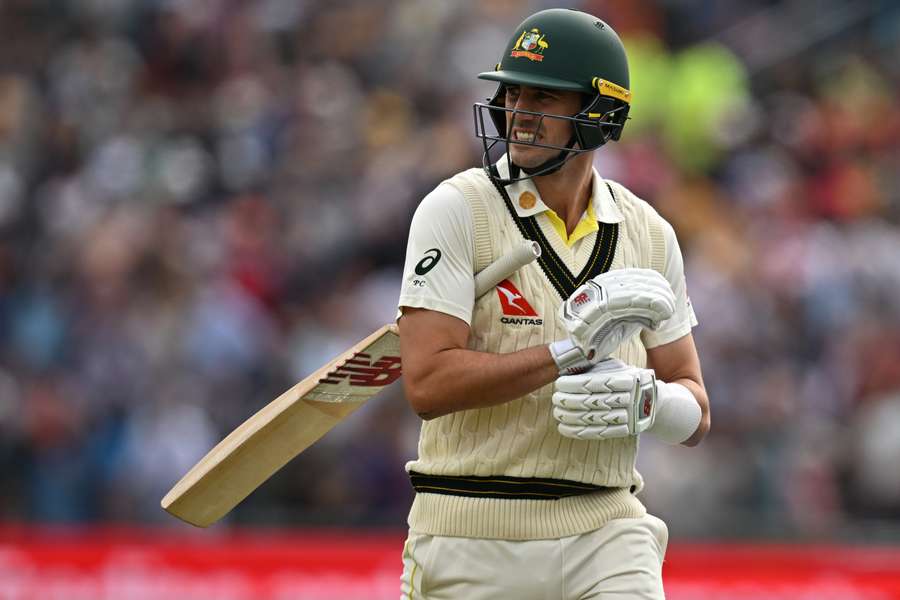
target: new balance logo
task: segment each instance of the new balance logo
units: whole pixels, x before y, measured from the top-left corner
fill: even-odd
[[[500,302],[503,315],[501,322],[505,324],[519,324],[542,325],[543,321],[539,318],[537,313],[510,280],[507,279],[499,283],[496,288]]]
[[[402,375],[401,366],[401,358],[397,356],[384,356],[374,361],[370,355],[365,353],[357,353],[342,365],[327,374],[319,383],[337,384],[346,379],[350,386],[369,387],[379,387],[389,385],[398,379]]]

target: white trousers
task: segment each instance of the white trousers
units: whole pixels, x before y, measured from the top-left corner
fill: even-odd
[[[580,535],[556,539],[518,541],[432,536],[410,532],[403,553],[404,569],[401,582],[401,600],[582,600],[591,599],[614,600],[663,600],[662,564],[668,540],[668,527],[657,517],[648,514],[642,518],[616,519],[595,531]]]

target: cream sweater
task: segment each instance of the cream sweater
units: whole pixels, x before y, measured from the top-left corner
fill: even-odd
[[[408,463],[407,470],[430,475],[536,477],[580,482],[607,487],[597,492],[553,500],[482,498],[417,492],[409,517],[410,529],[426,534],[515,540],[564,537],[597,529],[611,519],[643,516],[646,510],[634,494],[644,483],[635,468],[638,436],[607,440],[577,440],[560,436],[551,413],[552,384],[525,396],[497,406],[454,413],[422,423],[417,460]],[[556,315],[562,297],[552,281],[561,276],[535,262],[518,271],[510,280],[535,311],[543,324],[502,322],[503,315],[497,294],[487,294],[475,302],[468,348],[481,352],[508,353],[566,338],[564,329]],[[628,267],[660,268],[665,256],[661,217],[649,205],[618,184],[608,182],[625,221],[616,225],[603,224],[597,235],[613,250],[597,256],[604,270]],[[482,169],[470,169],[447,181],[464,195],[472,208],[476,261],[483,266],[521,243],[523,235],[503,197]],[[623,343],[613,356],[635,366],[646,366],[646,352],[638,336]],[[546,236],[546,242],[556,250],[541,257],[550,264],[558,261],[577,274],[577,269],[559,236]]]

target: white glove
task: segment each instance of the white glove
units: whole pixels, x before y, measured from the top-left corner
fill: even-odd
[[[594,363],[605,358],[621,344],[644,328],[655,330],[675,313],[675,296],[668,281],[656,271],[651,269],[627,268],[607,272],[595,277],[578,288],[560,307],[560,317],[575,347],[579,349],[587,360]]]
[[[565,339],[549,344],[549,351],[556,365],[560,375],[571,375],[585,372],[589,370],[593,365],[584,355],[580,349],[576,347],[570,339]]]
[[[597,364],[590,371],[580,374],[563,376],[556,379],[552,413],[558,423],[558,431],[565,436],[580,439],[607,439],[639,434],[652,426],[656,415],[657,395],[656,379],[653,371],[630,366],[616,359],[607,359]]]

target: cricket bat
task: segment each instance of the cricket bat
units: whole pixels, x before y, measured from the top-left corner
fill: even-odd
[[[198,527],[207,527],[223,517],[277,471],[382,390],[402,376],[398,330],[395,324],[388,323],[292,387],[241,424],[218,444],[187,473],[162,499],[161,507],[181,520]],[[476,298],[484,295],[505,279],[540,255],[540,248],[536,242],[527,241],[513,251],[501,257],[475,276]]]

